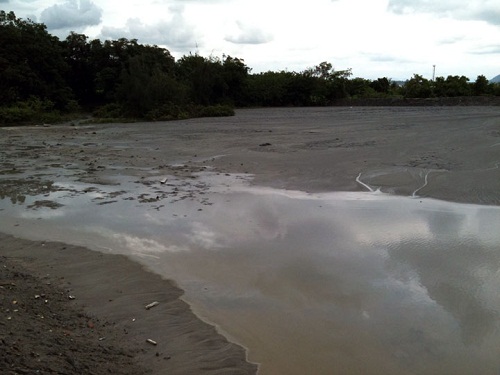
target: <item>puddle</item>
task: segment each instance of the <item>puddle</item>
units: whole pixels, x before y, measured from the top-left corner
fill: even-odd
[[[119,186],[100,186],[65,181],[53,184],[58,189],[29,197],[14,205],[8,198],[0,201],[2,231],[25,237],[63,241],[109,252],[127,254],[168,278],[174,279],[186,292],[185,298],[201,316],[214,323],[226,334],[249,349],[249,360],[261,363],[260,374],[343,374],[376,373],[387,374],[498,373],[500,366],[498,351],[500,344],[499,316],[500,306],[500,207],[458,204],[428,199],[389,196],[378,192],[314,194],[245,186],[244,176],[223,176],[205,174],[191,182],[169,176],[163,185],[157,177],[140,181],[118,179]]]

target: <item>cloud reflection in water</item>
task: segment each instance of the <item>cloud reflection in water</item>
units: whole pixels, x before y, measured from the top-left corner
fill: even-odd
[[[151,269],[177,281],[186,291],[186,298],[194,304],[195,309],[250,348],[250,358],[263,363],[262,372],[286,369],[286,373],[307,373],[314,364],[315,373],[350,372],[367,373],[376,366],[383,374],[430,373],[485,373],[500,366],[497,350],[500,345],[499,325],[500,291],[500,208],[364,193],[311,194],[244,187],[229,192],[207,194],[212,205],[201,209],[197,200],[184,200],[155,209],[150,205],[127,200],[103,206],[87,203],[83,195],[65,203],[62,216],[46,215],[43,221],[65,241],[91,237],[95,246],[138,257]]]

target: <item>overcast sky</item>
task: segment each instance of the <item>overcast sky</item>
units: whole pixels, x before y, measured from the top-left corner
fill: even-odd
[[[254,73],[270,70],[301,71],[325,61],[331,62],[337,71],[352,68],[353,76],[371,79],[382,77],[406,80],[416,73],[430,79],[436,64],[436,76],[465,75],[473,81],[481,74],[490,79],[500,73],[500,0],[178,0],[0,0],[0,9],[15,12],[17,16],[45,23],[51,33],[63,39],[72,31],[100,39],[135,38],[141,43],[159,45],[167,48],[177,58],[190,52],[220,57],[224,54],[242,58]]]

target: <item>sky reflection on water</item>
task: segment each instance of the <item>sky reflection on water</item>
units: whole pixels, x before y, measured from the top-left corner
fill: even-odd
[[[59,208],[26,209],[37,197],[28,197],[23,205],[14,205],[4,199],[0,204],[4,209],[1,221],[5,232],[37,238],[49,238],[130,255],[155,271],[175,280],[186,290],[186,298],[198,313],[219,326],[224,332],[249,348],[251,360],[262,363],[261,374],[349,373],[390,374],[498,373],[500,369],[499,349],[500,273],[500,207],[457,204],[427,199],[397,197],[376,193],[348,193],[310,194],[238,185],[229,191],[208,191],[203,197],[179,200],[169,204],[143,203],[133,199],[138,191],[109,196],[117,187],[106,187],[83,194],[52,193],[43,197],[66,205]],[[105,199],[112,203],[97,205]]]

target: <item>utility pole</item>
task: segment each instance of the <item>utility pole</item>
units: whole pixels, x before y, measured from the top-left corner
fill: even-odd
[[[433,68],[432,81],[436,80],[435,79],[435,73],[436,65],[433,65]]]

